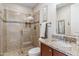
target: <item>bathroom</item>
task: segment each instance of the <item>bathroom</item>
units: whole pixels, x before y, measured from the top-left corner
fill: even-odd
[[[78,37],[79,39],[78,33],[79,33],[78,22],[79,22],[78,19],[79,11],[78,13],[79,7],[79,3],[0,3],[0,55],[3,56],[66,56],[66,55],[68,56],[79,55],[77,52],[79,52],[78,50],[79,48],[79,44]],[[33,54],[34,53],[36,54]]]

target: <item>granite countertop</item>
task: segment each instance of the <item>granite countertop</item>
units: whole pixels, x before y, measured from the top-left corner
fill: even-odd
[[[77,44],[65,42],[61,40],[58,40],[60,41],[53,39],[55,38],[49,39],[44,39],[40,38],[39,41],[54,49],[65,54],[69,56],[78,56],[79,54],[79,46],[75,45]]]

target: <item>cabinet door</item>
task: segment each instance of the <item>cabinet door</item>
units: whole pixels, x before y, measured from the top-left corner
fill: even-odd
[[[41,56],[52,56],[52,49],[49,47],[42,43],[41,44]]]
[[[66,56],[66,55],[56,50],[53,50],[53,56]]]

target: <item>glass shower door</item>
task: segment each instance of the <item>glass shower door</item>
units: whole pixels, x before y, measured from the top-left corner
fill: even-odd
[[[12,51],[20,48],[20,44],[21,36],[21,24],[9,23],[7,23],[7,51]]]
[[[6,21],[7,27],[7,52],[18,50],[20,50],[21,44],[21,39],[22,37],[21,32],[23,29],[23,25],[25,24],[21,23],[20,22],[24,19],[24,15],[21,15],[19,12],[19,14],[16,12],[11,10],[7,10],[7,23]]]

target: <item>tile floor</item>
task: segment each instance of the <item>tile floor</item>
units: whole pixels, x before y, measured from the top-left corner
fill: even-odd
[[[11,51],[4,53],[4,56],[28,56],[28,50],[34,47],[35,46],[30,46],[25,48],[14,50],[15,51]]]

